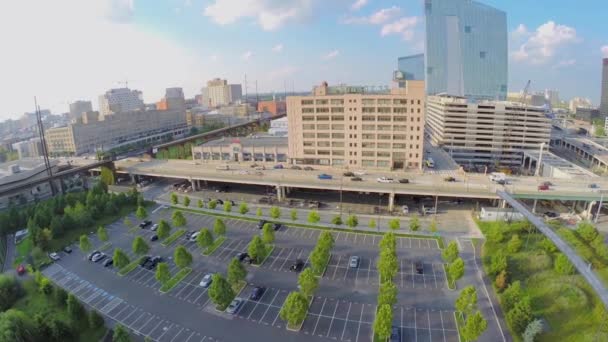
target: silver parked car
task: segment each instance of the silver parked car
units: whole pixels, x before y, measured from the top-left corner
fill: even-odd
[[[232,314],[236,314],[237,312],[244,302],[242,298],[237,297],[232,301],[226,310],[227,313]]]

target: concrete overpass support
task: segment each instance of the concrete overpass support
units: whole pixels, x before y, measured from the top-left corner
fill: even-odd
[[[588,203],[588,206],[585,211],[585,217],[588,219],[592,219],[592,212],[593,206],[594,206],[596,202],[594,201],[592,201]]]
[[[534,199],[532,210],[532,213],[536,214],[534,213],[536,213],[536,209],[538,200],[536,199]]]
[[[277,186],[276,188],[277,192],[277,198],[279,202],[282,202],[285,198],[285,188],[281,186]]]
[[[506,202],[505,200],[501,200],[500,203],[500,208],[505,209],[506,207]]]
[[[394,209],[394,207],[395,193],[389,193],[388,206],[389,213],[390,211],[391,213]]]

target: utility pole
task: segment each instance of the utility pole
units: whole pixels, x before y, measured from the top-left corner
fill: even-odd
[[[44,161],[45,166],[47,174],[50,178],[53,176],[52,170],[49,158],[48,148],[45,137],[44,128],[41,116],[41,112],[39,106],[38,106],[36,97],[34,97],[35,106],[35,110],[38,128],[40,138]],[[53,197],[56,193],[55,188],[53,184],[53,180],[51,178],[49,183]]]
[[[540,144],[539,159],[538,157],[537,165],[535,173],[535,176],[539,176],[541,164],[542,164],[542,157],[545,144],[544,142]]]

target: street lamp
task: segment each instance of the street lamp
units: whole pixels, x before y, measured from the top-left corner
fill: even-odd
[[[544,142],[540,144],[539,159],[538,157],[537,165],[535,173],[535,176],[539,176],[541,164],[542,164],[542,157],[545,144]]]

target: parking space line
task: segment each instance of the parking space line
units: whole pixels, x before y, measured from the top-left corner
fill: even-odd
[[[251,319],[250,318],[252,314],[256,309],[259,304],[266,294],[266,293],[270,291],[267,291],[269,290],[265,291],[264,292],[257,302],[256,303],[254,307],[248,316],[247,319]]]
[[[177,336],[181,334],[181,332],[185,329],[182,327],[179,332],[175,335],[174,336],[170,341],[171,342],[173,342]]]
[[[150,321],[152,321],[156,316],[152,314],[151,315],[151,316],[145,324],[140,327],[140,331],[144,331],[143,330],[148,323],[149,325]]]
[[[427,318],[429,334],[430,340],[432,341],[431,323],[430,320],[430,312],[428,308],[427,311]]]
[[[158,338],[159,342],[163,336],[172,328],[173,328],[174,324],[172,322],[169,327],[169,329],[168,327],[165,331],[164,329],[163,335],[162,333]]]
[[[271,304],[268,304],[266,311],[265,311],[263,316],[258,320],[261,322],[262,322],[268,311],[274,301],[278,295],[280,291],[277,291],[277,292],[273,298],[273,300],[269,303]]]
[[[339,266],[342,255],[339,255],[339,257],[338,261],[336,265],[336,267],[332,276],[332,280],[334,280],[338,269],[340,268]]]
[[[403,306],[401,307],[400,324],[400,328],[403,328]],[[400,342],[403,340],[403,335],[405,334],[400,334]]]
[[[273,258],[275,259],[273,261],[270,265],[269,268],[273,268],[276,261],[279,260],[280,257],[285,250],[285,248],[281,248],[281,250],[277,256]]]
[[[442,310],[439,310],[440,315],[440,319],[441,325],[444,341],[445,342],[446,342],[446,337],[444,323],[443,324]]]
[[[437,276],[435,271],[435,267],[433,263],[431,263],[431,265],[433,272],[434,280],[435,284],[435,288],[438,288],[437,280]]]
[[[317,327],[323,312],[323,309],[327,300],[327,298],[324,298],[324,301],[320,310],[319,315],[316,322],[315,327],[312,333],[312,335],[314,335],[316,331]]]
[[[329,334],[331,330],[332,324],[333,326],[333,321],[334,321],[338,306],[339,306],[339,302],[337,299],[336,304],[332,317],[329,327],[327,332],[326,337],[329,337]]]
[[[294,250],[290,248],[290,252],[288,256],[287,257],[283,262],[280,267],[280,269],[283,269],[284,265],[290,260],[291,254],[292,254]]]
[[[365,304],[362,304],[360,318],[359,317],[359,322],[358,326],[357,333],[355,341],[357,342],[359,337],[360,329],[362,321],[362,320],[364,309]]]
[[[414,326],[415,338],[415,342],[417,342],[417,324],[416,313],[417,309],[415,307],[413,311],[414,313]]]
[[[410,248],[411,250],[412,246],[412,240],[413,239],[409,238],[408,239],[410,243],[409,249]]]
[[[188,342],[195,334],[197,332],[193,331],[192,334],[183,342]]]
[[[347,314],[345,318],[345,323],[341,337],[341,340],[343,340],[347,325],[348,325],[348,319],[350,311],[352,304],[352,302],[349,302],[349,307],[347,311]]]
[[[415,276],[414,269],[414,265],[412,262],[411,266],[412,282],[412,288],[415,288]]]

